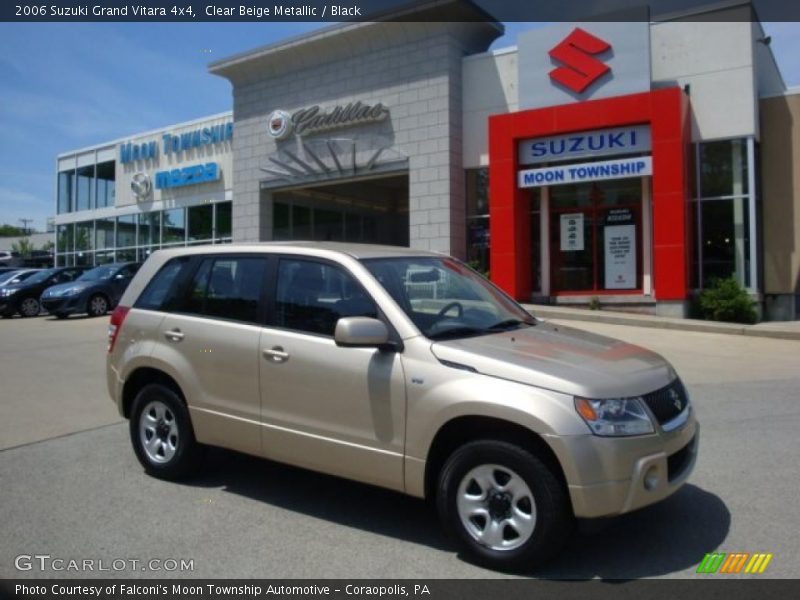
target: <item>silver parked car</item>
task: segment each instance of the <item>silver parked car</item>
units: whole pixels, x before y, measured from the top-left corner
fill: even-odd
[[[662,500],[684,485],[695,463],[699,430],[685,388],[671,366],[661,356],[630,344],[537,320],[499,289],[460,262],[444,255],[394,247],[324,243],[268,243],[166,250],[153,254],[138,272],[112,315],[109,331],[108,388],[122,415],[129,419],[134,452],[148,473],[168,480],[185,476],[199,465],[201,444],[216,445],[432,499],[448,532],[474,557],[495,568],[531,567],[557,552],[567,538],[574,518],[619,515]]]

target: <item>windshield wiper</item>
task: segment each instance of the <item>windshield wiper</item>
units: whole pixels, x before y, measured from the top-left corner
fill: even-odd
[[[427,335],[428,338],[434,340],[439,340],[451,338],[465,337],[484,334],[488,331],[486,329],[467,326],[460,326]]]
[[[515,318],[511,318],[499,322],[485,329],[490,332],[504,331],[514,329],[522,325],[527,325],[532,326],[536,325],[536,321],[528,321]]]

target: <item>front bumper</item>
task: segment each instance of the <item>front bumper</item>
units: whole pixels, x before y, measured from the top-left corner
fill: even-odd
[[[590,518],[613,516],[629,512],[664,499],[679,489],[687,480],[695,465],[699,443],[699,426],[691,409],[691,413],[685,423],[674,431],[666,432],[660,429],[656,434],[626,438],[605,438],[592,435],[547,437],[564,470],[575,517]]]
[[[64,314],[73,314],[77,312],[82,312],[83,308],[80,295],[76,295],[74,296],[41,298],[40,302],[42,306],[48,313],[53,314],[59,313]]]

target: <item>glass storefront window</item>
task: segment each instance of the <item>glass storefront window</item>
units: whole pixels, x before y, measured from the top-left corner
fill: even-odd
[[[739,198],[731,200],[714,200],[701,202],[701,228],[702,265],[703,281],[707,287],[713,280],[734,277],[746,286],[749,284],[748,276],[749,272],[749,216],[746,199]]]
[[[292,217],[293,239],[300,240],[312,240],[311,219],[311,209],[307,207],[294,204],[292,207]]]
[[[97,187],[96,202],[96,207],[99,208],[113,206],[115,202],[115,163],[112,161],[101,163],[96,166],[96,183]]]
[[[186,235],[185,210],[181,208],[168,210],[163,212],[162,221],[163,230],[162,233],[162,244],[181,244],[185,243]]]
[[[83,222],[75,224],[75,251],[91,250],[94,247],[92,243],[94,238],[93,229],[93,221]],[[87,264],[85,263],[77,263],[80,264]]]
[[[116,262],[135,262],[137,259],[137,252],[135,248],[127,248],[129,249],[117,250],[116,255]]]
[[[489,260],[490,223],[489,214],[489,175],[487,167],[479,169],[470,169],[466,171],[466,185],[465,189],[466,203],[466,209],[467,263],[476,270],[484,274],[488,274],[490,269]]]
[[[95,260],[94,264],[97,265],[112,263],[115,261],[113,251],[95,252]]]
[[[75,208],[76,211],[83,211],[92,208],[94,176],[94,165],[84,167],[77,169],[77,192]]]
[[[57,226],[57,249],[58,253],[72,252],[74,248],[75,232],[74,224],[66,224]]]
[[[343,232],[344,221],[342,212],[338,211],[319,209],[314,210],[314,235],[316,240],[325,241],[342,241],[344,237]]]
[[[99,249],[114,248],[115,244],[114,237],[114,229],[115,225],[113,217],[106,219],[101,219],[96,221],[96,248]]]
[[[160,243],[160,212],[151,212],[149,213],[143,213],[138,215],[138,246],[146,246],[154,245],[157,247]]]
[[[215,239],[228,238],[232,237],[232,203],[229,202],[215,204],[216,216],[216,228]]]
[[[754,287],[751,272],[751,260],[756,251],[756,246],[750,235],[750,211],[753,200],[749,182],[748,154],[753,144],[746,138],[705,142],[697,144],[698,171],[699,175],[698,196],[693,207],[693,228],[696,233],[697,244],[693,278],[695,286],[702,288],[709,287],[716,279],[733,277],[745,287]]]
[[[554,186],[550,187],[550,259],[551,286],[554,292],[575,292],[633,290],[641,288],[642,257],[641,242],[641,178]]]
[[[706,198],[748,194],[748,168],[746,139],[735,139],[701,143],[699,147],[700,161],[700,196]]]
[[[58,193],[57,210],[58,214],[68,213],[73,211],[74,207],[74,192],[75,170],[60,172],[58,176]]]
[[[127,215],[125,216],[117,217],[117,248],[136,246],[136,215]]]
[[[211,240],[213,232],[213,206],[210,204],[206,205],[195,206],[188,208],[188,238],[190,242]]]
[[[277,241],[282,241],[291,239],[290,205],[282,202],[275,202],[273,206],[273,239]]]

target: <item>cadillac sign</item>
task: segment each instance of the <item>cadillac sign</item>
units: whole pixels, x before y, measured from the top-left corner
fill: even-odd
[[[298,110],[289,117],[287,112],[280,110],[273,111],[269,116],[267,129],[271,137],[278,140],[284,139],[290,135],[292,131],[300,136],[346,127],[383,121],[389,117],[390,113],[389,109],[381,103],[370,105],[358,101],[342,105],[338,105],[326,112],[317,105]]]

